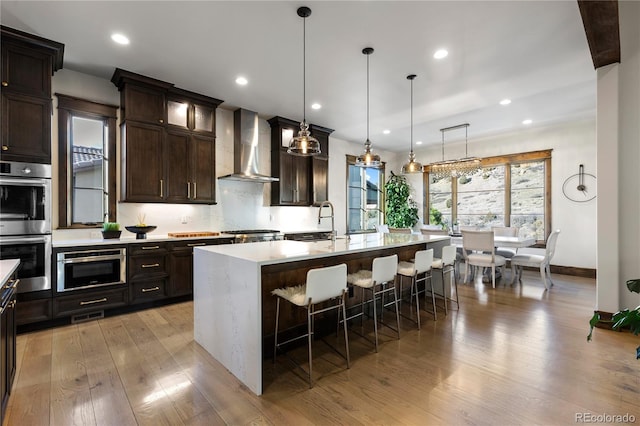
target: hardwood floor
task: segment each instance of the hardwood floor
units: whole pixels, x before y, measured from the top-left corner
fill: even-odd
[[[401,339],[396,341],[393,332],[382,330],[380,353],[375,354],[369,341],[350,333],[352,369],[347,370],[343,359],[319,341],[314,345],[314,388],[310,389],[304,378],[283,355],[274,363],[265,360],[265,390],[260,398],[251,393],[193,340],[193,304],[188,302],[18,336],[18,369],[5,425],[86,425],[351,424],[420,425],[575,424],[577,415],[632,415],[640,423],[640,362],[633,357],[640,338],[629,334],[596,329],[593,342],[587,344],[588,321],[594,309],[595,280],[554,274],[555,286],[546,293],[536,273],[525,271],[522,286],[475,284],[459,285],[461,309],[433,321],[431,315],[422,311],[422,328],[419,332],[411,321],[403,318]],[[304,347],[292,354],[299,360],[306,359]]]

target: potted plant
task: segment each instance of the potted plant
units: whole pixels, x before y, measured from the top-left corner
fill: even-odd
[[[384,185],[385,195],[385,212],[386,224],[394,228],[409,228],[414,226],[419,220],[417,204],[414,200],[410,199],[411,188],[404,176],[395,174],[391,171],[391,176]]]
[[[121,232],[119,223],[113,222],[104,222],[102,231],[103,239],[116,239],[120,238]]]
[[[640,305],[634,309],[625,309],[614,314],[611,321],[613,330],[618,330],[622,328],[628,328],[636,335],[640,334]],[[640,293],[640,278],[636,279],[633,279],[626,282],[627,287],[631,292]],[[601,317],[599,313],[595,312],[589,323],[590,323],[590,331],[587,340],[590,341],[592,337],[593,328],[601,321]],[[640,345],[636,350],[636,359],[640,359]]]

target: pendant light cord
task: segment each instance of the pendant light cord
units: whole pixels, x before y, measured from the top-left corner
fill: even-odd
[[[465,158],[468,158],[468,125],[466,125],[465,128]]]
[[[370,54],[367,54],[367,142],[369,139],[369,58]]]
[[[410,127],[411,125],[410,132],[410,139],[411,153],[413,153],[413,79],[410,79],[411,87],[411,98],[410,121]]]
[[[444,149],[445,139],[444,135],[445,131],[444,129],[441,129],[442,137],[442,160],[444,163]]]
[[[303,122],[307,123],[306,122],[306,17],[303,18]]]

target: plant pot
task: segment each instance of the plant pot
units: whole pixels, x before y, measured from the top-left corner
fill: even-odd
[[[119,231],[101,231],[102,233],[103,239],[119,239],[122,231],[118,230]]]

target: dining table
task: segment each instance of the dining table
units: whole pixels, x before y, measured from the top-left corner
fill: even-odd
[[[516,249],[521,248],[528,247],[532,246],[536,244],[535,238],[531,237],[524,237],[516,236],[518,237],[494,236],[494,243],[495,247],[516,248]],[[463,247],[463,240],[461,234],[452,234],[451,237],[451,244],[459,247]]]

